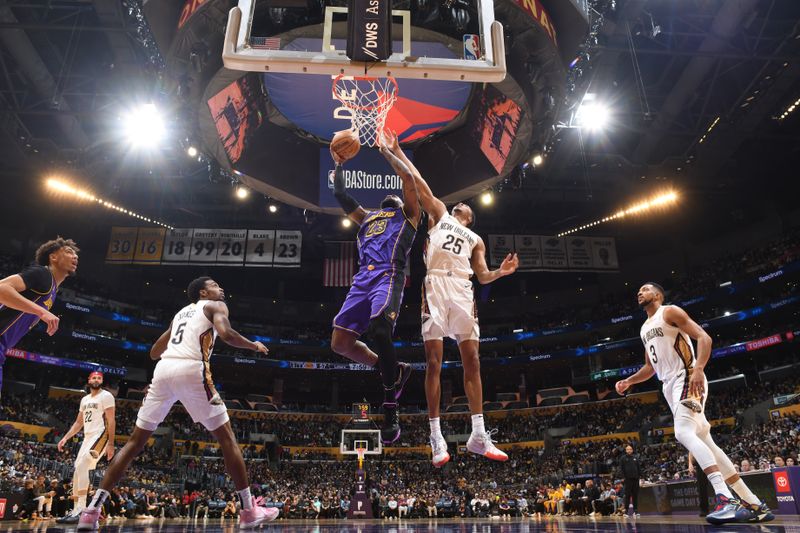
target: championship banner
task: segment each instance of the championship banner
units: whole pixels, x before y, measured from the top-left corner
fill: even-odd
[[[563,238],[552,236],[530,235],[488,235],[489,267],[497,268],[508,253],[517,253],[520,261],[519,271],[602,271],[617,270],[619,266],[614,238],[572,236]]]
[[[182,228],[171,230],[160,228],[113,227],[106,257],[106,263],[178,265],[195,264],[201,265],[271,267],[300,267],[302,243],[302,232],[295,230],[264,230],[197,228]]]
[[[514,235],[489,235],[489,259],[490,267],[498,269],[507,255],[514,252]]]

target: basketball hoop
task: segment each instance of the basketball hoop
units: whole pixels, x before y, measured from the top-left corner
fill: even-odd
[[[358,458],[358,469],[361,470],[363,469],[363,463],[366,450],[366,448],[362,448],[360,447],[356,449],[356,450]]]
[[[332,85],[333,95],[348,109],[352,112],[351,120],[353,129],[357,131],[362,144],[372,147],[377,145],[384,130],[386,118],[396,100],[398,92],[398,86],[394,77],[379,78],[366,76],[351,77],[340,74],[334,78]]]

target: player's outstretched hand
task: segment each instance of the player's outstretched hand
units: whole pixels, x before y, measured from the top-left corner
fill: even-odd
[[[268,349],[263,343],[256,341],[255,344],[256,346],[255,351],[266,354],[268,354],[269,350]]]
[[[502,263],[500,267],[500,271],[502,275],[509,275],[515,272],[519,265],[519,260],[517,255],[515,252],[513,255],[509,253]]]
[[[398,137],[395,131],[391,130],[385,129],[382,133],[381,145],[386,146],[392,153],[396,154],[400,150]]]
[[[331,149],[330,152],[333,159],[337,164],[342,164],[347,160],[343,158],[342,158],[335,152]]]
[[[628,390],[630,386],[629,382],[625,379],[624,379],[617,382],[616,382],[615,386],[616,392],[620,395],[624,395],[624,393]]]
[[[113,444],[114,443],[109,442],[106,448],[106,452],[107,460],[111,461],[114,456],[115,452],[115,448]]]
[[[39,319],[47,325],[47,334],[50,336],[54,335],[58,329],[60,320],[58,317],[49,311],[43,309],[43,313]]]

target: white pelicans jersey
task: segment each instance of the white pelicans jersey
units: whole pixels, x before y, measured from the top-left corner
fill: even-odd
[[[428,241],[424,257],[428,271],[443,271],[450,272],[459,277],[468,278],[472,277],[471,259],[473,250],[480,238],[475,232],[464,226],[450,214],[445,214],[429,231]]]
[[[662,305],[651,318],[645,321],[641,328],[640,334],[646,350],[646,354],[656,372],[658,379],[666,384],[679,376],[688,376],[695,365],[695,353],[690,337],[678,328],[666,322],[663,315],[667,306]]]
[[[83,431],[85,437],[99,434],[105,432],[107,428],[105,413],[106,408],[115,407],[115,400],[113,396],[110,392],[101,389],[97,395],[88,394],[81,399],[79,409],[83,419]]]
[[[203,309],[210,300],[200,300],[195,303],[189,304],[178,312],[172,320],[171,333],[166,349],[161,356],[161,360],[176,359],[186,359],[207,362],[210,358],[217,335],[212,323],[206,316]]]

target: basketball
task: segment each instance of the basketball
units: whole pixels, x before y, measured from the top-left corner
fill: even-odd
[[[359,152],[361,145],[358,135],[353,129],[338,131],[332,139],[330,146],[331,151],[335,153],[344,160],[348,160],[354,157]]]

